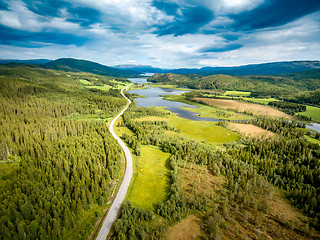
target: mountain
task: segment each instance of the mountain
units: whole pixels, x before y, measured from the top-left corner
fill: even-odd
[[[15,63],[32,64],[45,64],[52,61],[53,60],[43,59],[32,59],[26,60],[10,59],[0,59],[0,64]]]
[[[198,69],[178,69],[170,71],[176,74],[198,74],[205,75],[222,74],[226,74],[234,76],[236,75],[240,76],[251,75],[273,75],[295,73],[310,70],[316,69],[320,69],[320,61],[292,61],[290,62],[275,62],[259,64],[239,66],[233,67],[205,67]]]
[[[246,65],[242,66],[228,67],[203,67],[198,69],[196,68],[167,69],[155,68],[149,65],[135,65],[131,64],[125,65],[119,65],[113,67],[124,70],[131,70],[146,73],[164,73],[187,74],[197,74],[202,75],[225,74],[234,76],[257,75],[271,75],[288,74],[300,72],[310,70],[316,69],[320,69],[320,61],[291,61],[289,62],[275,62],[259,64]]]
[[[170,71],[171,70],[167,69],[155,68],[149,65],[139,65],[129,64],[126,64],[122,65],[117,65],[113,67],[118,69],[125,70],[130,70],[145,73],[166,73]]]
[[[77,72],[88,72],[96,74],[103,75],[118,77],[136,77],[140,76],[140,72],[138,72],[130,70],[121,70],[113,68],[97,63],[85,60],[81,60],[70,58],[61,58],[54,61],[49,62],[43,65],[47,68],[51,68],[51,69],[68,71]]]

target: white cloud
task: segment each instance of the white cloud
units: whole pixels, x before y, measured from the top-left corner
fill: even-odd
[[[37,14],[29,10],[23,2],[19,0],[9,1],[8,8],[10,10],[0,10],[0,24],[11,28],[33,32],[40,32],[44,30],[52,29],[66,31],[72,31],[80,29],[79,25],[74,23],[68,22],[65,18],[49,17],[44,17]]]

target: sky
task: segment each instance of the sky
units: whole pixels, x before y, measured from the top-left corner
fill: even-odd
[[[268,62],[303,60],[320,60],[320,0],[162,0],[71,0],[67,1],[59,0],[0,0],[0,59],[54,59],[68,57],[93,61],[110,66],[121,64],[135,64],[150,65],[163,68],[197,68],[205,66],[236,66]]]

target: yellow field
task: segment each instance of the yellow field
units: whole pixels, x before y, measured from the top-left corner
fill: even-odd
[[[189,215],[184,219],[182,221],[171,227],[165,232],[164,239],[171,240],[184,240],[203,239],[200,237],[205,237],[205,235],[201,230],[201,221],[197,216],[193,215]]]
[[[255,126],[251,124],[243,124],[231,123],[227,123],[227,128],[233,131],[235,131],[245,136],[250,137],[269,137],[276,136],[276,134],[272,132],[265,130],[259,127]]]
[[[247,113],[259,116],[264,116],[280,118],[292,119],[292,117],[291,116],[271,107],[267,106],[249,103],[236,101],[234,100],[214,99],[200,98],[194,98],[194,100],[200,102],[216,107],[224,109],[229,109],[234,110],[238,112]]]

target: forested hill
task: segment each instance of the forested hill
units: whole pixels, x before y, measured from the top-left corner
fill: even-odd
[[[121,70],[109,67],[106,66],[101,64],[89,61],[69,58],[62,58],[51,62],[44,64],[45,66],[53,69],[60,70],[76,72],[88,72],[103,75],[119,77],[136,77],[140,75],[138,72],[129,70]]]
[[[120,94],[119,90],[112,89],[105,91],[86,87],[85,82],[106,84],[117,81],[113,78],[85,73],[74,73],[36,68],[10,67],[0,66],[0,239],[87,239],[91,232],[98,218],[102,216],[107,203],[120,175],[122,165],[122,156],[120,148],[107,129],[107,120],[116,115],[124,106],[126,102]],[[123,85],[128,83],[118,82]]]
[[[233,76],[220,74],[207,76],[192,74],[185,75],[169,73],[163,74],[156,74],[148,78],[148,81],[164,84],[174,84],[182,87],[186,87],[194,89],[206,89],[229,90],[251,91],[255,92],[268,91],[276,93],[288,93],[300,91],[306,91],[315,90],[320,88],[320,70],[313,70],[311,71],[304,72],[281,76],[260,75],[244,76]]]
[[[320,69],[320,61],[293,61],[291,62],[276,62],[259,64],[249,65],[230,67],[205,67],[198,69],[179,69],[171,70],[170,73],[183,74],[199,74],[204,75],[221,74],[225,74],[234,76],[257,75],[272,75],[294,73],[299,72],[316,69]]]
[[[132,77],[137,77],[141,74],[135,71],[129,70],[122,70],[110,67],[97,63],[91,61],[74,59],[72,58],[62,58],[53,61],[29,60],[31,61],[25,60],[13,60],[11,61],[7,60],[0,62],[0,64],[3,64],[8,67],[23,67],[40,68],[58,70],[73,72],[85,72],[97,74],[106,76],[121,77],[125,78]]]

